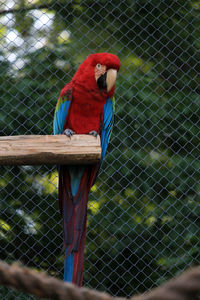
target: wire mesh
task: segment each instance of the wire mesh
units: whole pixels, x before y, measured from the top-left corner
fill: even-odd
[[[52,134],[52,125],[54,109],[60,90],[71,78],[81,62],[91,53],[100,52],[112,52],[120,58],[122,65],[116,84],[116,107],[115,124],[107,155],[96,183],[93,187],[89,198],[87,236],[85,255],[84,286],[106,291],[114,295],[129,297],[134,293],[146,291],[191,266],[199,263],[200,257],[200,216],[200,159],[200,98],[199,93],[200,71],[200,5],[199,1],[145,0],[100,1],[26,0],[3,0],[0,6],[0,97],[1,104],[0,119],[0,135],[37,134]],[[0,189],[0,258],[9,262],[16,261],[21,264],[40,270],[46,270],[50,275],[63,278],[62,227],[57,200],[57,172],[55,167],[41,166],[1,167]],[[0,287],[0,292],[4,299],[35,299],[32,297]]]

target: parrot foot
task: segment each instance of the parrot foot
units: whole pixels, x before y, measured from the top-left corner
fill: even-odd
[[[70,137],[76,133],[72,130],[68,128],[64,130],[63,134],[64,134],[69,137],[72,138]]]
[[[90,130],[89,135],[93,135],[95,137],[99,136],[98,135],[98,133],[94,130],[92,131],[91,132]]]

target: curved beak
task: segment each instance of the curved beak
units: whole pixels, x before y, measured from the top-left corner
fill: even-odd
[[[107,92],[111,92],[110,91],[113,87],[115,83],[117,76],[117,70],[115,69],[108,69],[106,78]]]

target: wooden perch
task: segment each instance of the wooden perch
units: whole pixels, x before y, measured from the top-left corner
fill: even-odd
[[[100,161],[101,155],[100,137],[96,137],[89,135],[75,135],[70,138],[65,135],[21,135],[17,136],[10,136],[0,137],[0,165],[30,165],[53,164],[91,164],[96,163]]]

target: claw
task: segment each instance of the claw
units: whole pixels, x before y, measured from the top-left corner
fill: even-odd
[[[99,136],[98,135],[98,133],[94,130],[92,131],[91,132],[90,130],[89,135],[93,135],[95,137]]]
[[[76,133],[72,130],[68,128],[64,130],[63,134],[64,134],[69,137],[70,137]]]

